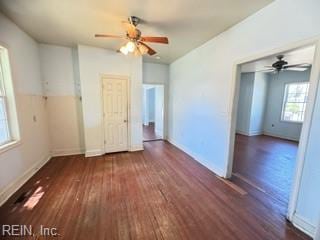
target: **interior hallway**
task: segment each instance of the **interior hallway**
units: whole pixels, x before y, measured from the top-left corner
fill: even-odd
[[[161,136],[157,135],[155,131],[155,124],[153,123],[149,123],[149,125],[143,125],[143,140],[145,141],[149,141],[162,139]]]
[[[273,199],[281,211],[282,215],[285,215],[287,211],[288,202],[295,169],[297,151],[298,147],[298,142],[281,139],[263,135],[250,137],[237,134],[236,136],[234,160],[233,171],[233,180],[239,182],[241,186],[256,195],[260,195],[260,200],[261,198],[264,202],[266,197]]]
[[[127,153],[110,154],[85,159],[83,155],[56,157],[52,159],[42,168],[0,208],[0,223],[11,224],[30,224],[37,228],[40,224],[49,227],[57,227],[59,234],[59,239],[162,239],[224,239],[228,240],[237,239],[273,240],[286,239],[310,239],[286,221],[277,211],[266,204],[262,204],[249,194],[237,191],[230,184],[223,181],[206,168],[180,150],[164,141],[146,142],[144,151]],[[26,193],[27,197],[15,203],[22,193]]]

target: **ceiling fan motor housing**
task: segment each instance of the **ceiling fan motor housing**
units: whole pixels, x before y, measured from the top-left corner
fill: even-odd
[[[279,71],[280,71],[284,68],[282,67],[286,65],[289,63],[283,60],[284,56],[282,55],[280,55],[276,57],[279,59],[279,60],[273,64],[272,63],[272,67],[278,70]]]
[[[134,25],[135,26],[136,26],[140,23],[140,19],[139,18],[135,16],[132,16],[128,18],[128,21]]]

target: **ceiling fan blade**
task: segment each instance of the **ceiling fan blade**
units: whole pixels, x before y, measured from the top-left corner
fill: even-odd
[[[95,37],[99,37],[112,38],[117,38],[122,39],[120,38],[125,38],[125,37],[117,35],[103,34],[95,34]]]
[[[137,37],[137,30],[135,26],[132,23],[124,21],[122,23],[126,30],[129,37],[134,39],[135,38]]]
[[[272,72],[276,70],[273,68],[268,68],[270,69],[265,69],[254,71],[257,72]]]
[[[306,68],[300,67],[289,67],[291,68],[287,68],[283,70],[290,71],[298,71],[302,72],[307,70],[309,68],[304,67]]]
[[[144,36],[139,40],[146,42],[160,43],[164,44],[168,44],[169,42],[168,38],[166,37],[156,37],[148,36]]]
[[[287,65],[283,67],[284,69],[293,68],[307,68],[311,66],[311,64],[307,63],[303,63],[301,64]]]
[[[148,48],[148,54],[152,56],[152,55],[156,54],[156,51],[154,50],[150,47],[144,43],[143,42],[139,42],[140,44]]]

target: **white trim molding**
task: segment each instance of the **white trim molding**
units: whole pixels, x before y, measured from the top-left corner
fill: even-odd
[[[316,228],[316,232],[314,238],[314,240],[320,240],[320,215],[319,218],[318,224]]]
[[[65,156],[73,155],[84,154],[85,152],[85,150],[84,149],[74,148],[72,149],[56,149],[51,151],[51,153],[52,157]]]
[[[229,122],[228,122],[230,131],[229,134],[228,146],[229,150],[227,163],[224,169],[224,177],[229,178],[232,176],[232,172],[234,148],[236,127],[237,111],[238,106],[237,103],[239,97],[240,77],[241,71],[240,66],[245,63],[254,61],[277,54],[298,49],[304,47],[311,46],[315,46],[315,53],[312,66],[310,78],[310,84],[307,108],[306,107],[305,119],[302,127],[299,146],[297,156],[296,167],[292,185],[292,189],[289,200],[287,215],[287,220],[292,221],[296,210],[302,175],[305,159],[305,155],[308,144],[310,129],[316,98],[319,81],[320,65],[320,37],[318,36],[314,38],[296,42],[279,48],[270,50],[256,55],[245,58],[234,63],[232,75],[232,92],[230,100],[229,112],[228,113]],[[304,224],[303,221],[296,220],[294,225]],[[306,230],[305,227],[300,226],[301,230]]]
[[[17,140],[19,141],[10,141],[10,142],[0,146],[0,154],[4,153],[5,152],[21,145],[21,140]]]
[[[265,134],[262,132],[264,131],[257,131],[247,132],[239,130],[236,130],[236,133],[247,136],[256,136]]]
[[[139,151],[143,151],[144,149],[143,144],[139,145],[134,145],[130,146],[129,150],[130,152]]]
[[[276,134],[269,132],[265,131],[264,130],[263,135],[274,137],[288,140],[293,141],[299,142],[299,139],[293,138],[278,134]]]
[[[24,173],[24,174],[14,181],[6,188],[0,193],[0,206],[2,206],[16,191],[20,188],[41,168],[51,159],[51,156],[50,155],[40,159],[42,160],[36,163]]]
[[[85,153],[85,157],[89,157],[100,156],[104,154],[104,150],[100,149],[93,149],[91,150],[86,150]]]
[[[292,222],[294,226],[308,235],[313,238],[315,235],[316,231],[316,227],[311,224],[306,220],[302,217],[295,213],[292,219]]]

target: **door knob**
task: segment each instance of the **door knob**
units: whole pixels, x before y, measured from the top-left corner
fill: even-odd
[[[128,120],[124,120],[124,123],[128,122],[126,121]]]

